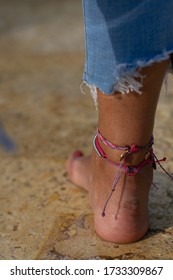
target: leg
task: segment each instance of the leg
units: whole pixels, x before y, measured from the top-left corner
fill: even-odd
[[[101,216],[102,209],[109,194],[115,177],[115,168],[104,161],[93,151],[91,157],[84,157],[80,153],[81,157],[71,156],[68,161],[67,168],[71,181],[78,185],[83,187],[89,191],[91,202],[94,212],[94,222],[96,231],[100,237],[111,242],[126,243],[136,241],[144,236],[149,226],[149,220],[147,206],[148,195],[152,178],[152,166],[148,165],[142,169],[145,174],[145,178],[142,174],[138,174],[133,177],[123,175],[120,180],[112,197],[108,205],[107,213],[105,217]],[[142,95],[139,95],[134,92],[124,95],[117,92],[113,95],[106,95],[98,90],[98,101],[99,109],[98,126],[104,136],[111,142],[121,146],[134,144],[141,145],[147,144],[153,132],[155,113],[157,105],[159,94],[165,73],[168,67],[169,61],[167,60],[145,68],[139,71],[145,76],[143,83]],[[107,154],[112,160],[117,162],[119,159],[119,152],[112,152],[111,148],[103,147]],[[139,152],[132,160],[134,164],[140,161],[143,156]],[[146,175],[149,180],[145,180]]]

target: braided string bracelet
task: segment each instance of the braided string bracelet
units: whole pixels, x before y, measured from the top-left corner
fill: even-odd
[[[116,188],[117,184],[123,173],[123,172],[128,176],[134,176],[139,173],[140,173],[141,169],[148,164],[151,163],[153,167],[153,169],[156,169],[156,162],[160,166],[167,175],[173,180],[173,176],[170,175],[163,167],[160,162],[164,161],[167,159],[165,157],[159,160],[154,153],[152,147],[154,143],[154,138],[152,135],[147,145],[142,146],[136,145],[134,144],[130,146],[118,146],[112,143],[104,137],[98,129],[97,128],[97,133],[95,137],[94,136],[93,145],[95,150],[98,155],[110,164],[115,167],[118,167],[111,192],[107,199],[102,212],[102,215],[104,218],[105,214],[107,205]],[[109,158],[100,145],[99,140],[99,139],[108,147],[114,150],[119,150],[123,151],[123,152],[120,157],[120,163],[113,162],[113,161],[109,159]],[[145,150],[147,151],[144,158],[139,164],[135,165],[131,165],[127,164],[127,161],[130,155],[137,153]],[[151,180],[150,184],[156,187],[157,187]]]

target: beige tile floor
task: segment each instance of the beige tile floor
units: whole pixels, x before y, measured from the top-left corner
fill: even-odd
[[[49,1],[19,0],[14,0],[0,1],[1,10],[0,15],[0,119],[9,135],[14,139],[17,145],[17,152],[11,155],[0,149],[0,259],[173,259],[173,184],[159,168],[155,175],[155,181],[159,187],[157,191],[151,188],[150,201],[151,229],[146,238],[136,243],[127,245],[119,245],[101,241],[95,234],[92,222],[93,218],[86,193],[70,183],[67,179],[65,168],[65,161],[70,152],[79,147],[87,153],[90,149],[92,138],[95,131],[97,114],[90,96],[80,94],[79,86],[81,82],[84,60],[83,22],[80,0]],[[167,97],[162,94],[159,104],[155,129],[156,141],[155,150],[159,157],[165,155],[169,158],[165,165],[166,169],[173,173],[173,128],[172,124],[173,110],[173,83],[170,79]]]

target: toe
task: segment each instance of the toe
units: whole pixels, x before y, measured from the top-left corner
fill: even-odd
[[[76,151],[70,155],[67,161],[66,166],[67,171],[68,175],[68,177],[72,182],[73,180],[75,168],[74,167],[75,160],[77,160],[79,158],[84,156],[82,152],[77,150],[78,151]]]
[[[85,157],[81,151],[75,151],[69,158],[67,162],[66,169],[67,167],[68,176],[69,180],[78,186],[88,190],[88,183],[89,185],[88,179],[87,172],[88,174],[89,157]]]

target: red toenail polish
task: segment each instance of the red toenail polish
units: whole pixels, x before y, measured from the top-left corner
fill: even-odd
[[[73,154],[73,156],[77,158],[78,157],[82,157],[83,155],[84,154],[80,151],[75,151]]]

